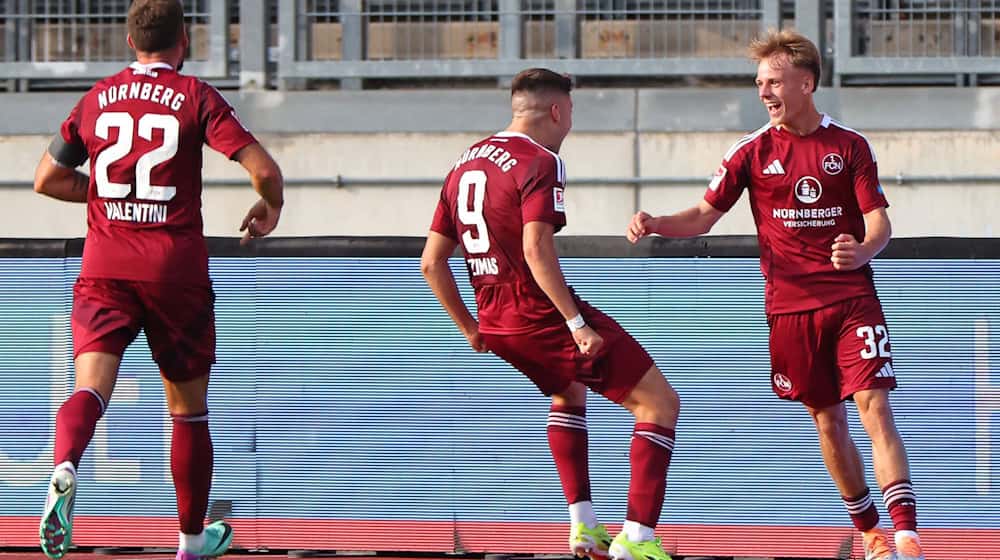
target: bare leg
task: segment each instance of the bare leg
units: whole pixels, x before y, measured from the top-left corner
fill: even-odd
[[[881,487],[902,479],[910,479],[910,474],[907,455],[904,444],[895,425],[887,389],[875,389],[857,392],[854,396],[862,423],[872,441],[873,459],[876,479]]]
[[[910,545],[911,554],[900,557],[920,558],[919,541],[916,536],[916,496],[912,486],[907,455],[904,444],[896,428],[890,403],[888,389],[872,389],[858,392],[854,396],[862,422],[872,442],[876,477],[883,493],[884,501],[896,531],[915,532],[911,534],[897,534],[897,547],[908,548],[899,539],[914,540],[917,545]]]
[[[857,496],[866,490],[863,461],[853,440],[850,435],[844,403],[839,403],[828,407],[818,409],[807,406],[817,428],[822,455],[827,469],[842,496]]]
[[[680,408],[679,396],[656,366],[652,366],[646,373],[621,405],[634,415],[637,423],[651,423],[671,429],[675,428]]]

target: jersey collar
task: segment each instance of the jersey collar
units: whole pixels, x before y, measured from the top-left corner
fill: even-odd
[[[154,78],[158,76],[156,70],[161,69],[170,70],[174,70],[173,66],[165,62],[161,62],[159,61],[148,64],[142,64],[137,61],[130,64],[129,66],[133,71],[133,75],[146,75]]]
[[[512,131],[505,131],[507,130],[494,133],[492,137],[518,137],[527,140],[538,147],[555,156],[560,157],[555,152],[539,143],[529,136],[523,133]]]
[[[833,121],[832,117],[825,113],[821,113],[821,121],[816,130],[802,137],[807,137],[818,132],[819,130],[829,128]],[[796,135],[789,133],[785,127],[779,124],[779,125],[773,127],[776,131],[794,136]],[[766,125],[764,126],[768,127],[771,125]]]

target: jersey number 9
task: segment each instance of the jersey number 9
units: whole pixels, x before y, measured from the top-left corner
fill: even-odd
[[[476,237],[473,237],[471,229],[462,234],[462,241],[466,250],[470,254],[479,254],[488,252],[490,248],[490,241],[487,226],[483,214],[483,207],[485,195],[487,176],[483,170],[470,170],[463,173],[459,181],[458,204],[458,217],[462,224],[476,227]],[[471,210],[469,205],[470,187],[472,191]]]

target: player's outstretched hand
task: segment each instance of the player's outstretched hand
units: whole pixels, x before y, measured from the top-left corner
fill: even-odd
[[[585,326],[573,332],[574,339],[578,347],[582,354],[589,357],[597,355],[604,342],[601,336],[589,326]]]
[[[463,333],[473,350],[478,353],[486,353],[488,350],[478,329],[478,323],[473,330]]]
[[[650,234],[652,229],[652,223],[653,217],[646,212],[640,211],[634,215],[627,229],[626,236],[631,243],[636,243],[642,238]]]
[[[840,234],[835,238],[832,248],[831,260],[835,269],[838,270],[848,271],[857,269],[867,263],[870,257],[866,257],[865,253],[861,245],[852,234]]]
[[[253,238],[262,237],[267,235],[273,231],[277,225],[280,217],[281,209],[272,207],[264,199],[260,199],[252,206],[243,220],[240,229],[244,234],[241,240],[241,244],[245,245]]]

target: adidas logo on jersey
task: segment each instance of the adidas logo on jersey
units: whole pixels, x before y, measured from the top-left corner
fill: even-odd
[[[882,367],[876,375],[876,378],[889,378],[894,377],[894,373],[891,365],[887,363]]]
[[[779,160],[776,159],[764,169],[763,174],[768,175],[784,175],[785,171],[782,166]]]

